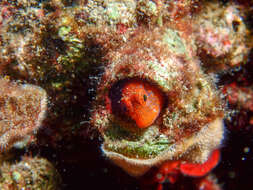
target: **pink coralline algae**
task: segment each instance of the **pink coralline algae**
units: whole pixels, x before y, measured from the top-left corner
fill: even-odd
[[[239,84],[233,83],[226,85],[223,89],[224,93],[227,94],[227,97],[230,104],[235,106],[241,109],[244,109],[249,111],[253,111],[253,92],[252,87],[248,87],[248,88],[240,86],[237,85]]]
[[[34,134],[38,129],[41,125],[46,113],[47,105],[47,96],[45,91],[39,87],[32,85],[28,85],[26,84],[20,85],[12,83],[7,80],[2,78],[0,81],[0,136],[0,153],[9,149],[16,143],[25,140]]]
[[[247,37],[249,32],[246,26],[240,13],[240,9],[244,9],[238,5],[232,4],[224,6],[218,2],[213,3],[207,3],[205,7],[201,11],[197,17],[194,32],[196,32],[196,39],[198,46],[198,53],[200,57],[204,60],[205,64],[215,64],[218,68],[227,69],[231,67],[237,66],[243,63],[249,53],[251,45]]]

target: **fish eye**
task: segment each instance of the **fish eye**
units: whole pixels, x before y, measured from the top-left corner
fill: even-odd
[[[143,96],[143,100],[146,101],[147,101],[147,95],[145,93]]]

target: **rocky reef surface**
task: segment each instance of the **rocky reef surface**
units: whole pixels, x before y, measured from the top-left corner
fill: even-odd
[[[0,189],[77,189],[85,186],[99,189],[107,187],[111,189],[155,189],[164,188],[179,189],[246,189],[251,183],[249,176],[253,174],[252,166],[253,106],[252,34],[253,30],[253,3],[247,1],[161,0],[68,0],[1,0],[0,5]],[[180,163],[182,175],[174,176],[163,180],[147,183],[149,179],[164,171],[164,163]],[[189,177],[193,170],[182,170],[189,164],[199,164],[212,163],[199,179]],[[221,157],[212,162],[212,156],[220,148]],[[217,163],[219,159],[221,164],[210,174],[206,176]]]

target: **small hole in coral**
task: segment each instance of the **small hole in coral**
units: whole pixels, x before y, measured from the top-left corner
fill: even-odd
[[[240,22],[237,21],[233,21],[232,24],[233,29],[235,32],[239,32],[238,31],[240,25]]]

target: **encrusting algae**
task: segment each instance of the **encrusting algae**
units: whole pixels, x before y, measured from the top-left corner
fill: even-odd
[[[83,148],[93,143],[101,147],[103,155],[130,175],[136,177],[142,176],[153,167],[170,167],[169,172],[193,176],[197,173],[203,176],[216,166],[219,160],[219,149],[223,139],[224,130],[223,121],[225,115],[225,102],[222,94],[216,84],[215,74],[243,65],[252,45],[249,30],[240,15],[241,8],[233,3],[221,4],[218,0],[213,2],[193,0],[168,1],[162,0],[102,0],[75,0],[71,1],[61,0],[36,1],[19,0],[2,0],[0,4],[0,150],[0,157],[12,150],[27,148],[35,154],[34,148],[48,156],[48,150],[55,152],[49,156],[53,164],[85,164],[83,158],[89,157],[92,153]],[[15,164],[7,161],[0,168],[7,177],[18,181],[21,172],[13,171],[11,176],[2,168],[16,168],[19,164],[24,165],[24,161]],[[29,162],[45,162],[41,159],[28,157]],[[161,169],[160,172],[174,180],[173,176]],[[205,171],[201,173],[199,167],[205,167]],[[0,187],[7,183],[0,180]],[[30,179],[31,175],[25,174],[23,175]],[[35,180],[34,186],[41,183]],[[55,189],[58,183],[52,185]],[[22,181],[22,188],[26,186]],[[15,183],[19,189],[19,183]],[[14,154],[13,159],[17,159]]]

